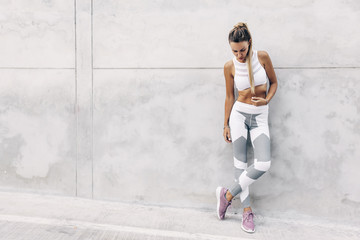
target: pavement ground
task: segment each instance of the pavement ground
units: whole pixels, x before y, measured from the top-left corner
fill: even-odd
[[[256,214],[255,222],[257,231],[253,234],[247,234],[240,229],[241,214],[230,208],[225,220],[221,221],[216,217],[215,206],[213,210],[190,209],[132,204],[110,201],[104,201],[81,198],[28,193],[10,192],[0,192],[0,240],[108,240],[181,239],[239,240],[254,239],[289,239],[293,240],[306,239],[337,239],[341,240],[352,239],[360,240],[360,227],[346,224],[342,221],[337,222],[289,213],[276,217],[269,213]]]

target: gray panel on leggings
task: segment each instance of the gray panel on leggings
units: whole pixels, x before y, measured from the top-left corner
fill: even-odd
[[[258,161],[265,162],[270,161],[270,153],[271,155],[270,148],[270,141],[269,137],[265,134],[263,133],[254,140],[253,139],[254,149],[254,156]]]
[[[244,201],[242,203],[242,207],[245,208],[250,207],[251,203],[250,205],[250,195],[247,196],[249,197],[246,197]]]
[[[234,157],[240,161],[245,163],[247,162],[246,153],[246,143],[247,141],[245,137],[241,136],[233,142],[233,147]]]
[[[229,190],[231,194],[231,195],[235,197],[237,195],[241,192],[242,192],[242,189],[240,185],[241,184],[235,183],[232,188],[229,189]]]
[[[241,169],[235,168],[234,172],[235,182],[239,183],[237,182],[239,182],[239,178],[242,173],[244,170],[245,169]]]
[[[248,128],[254,128],[258,127],[257,120],[256,122],[256,117],[260,115],[261,114],[250,114],[238,111],[240,113],[245,117],[245,124],[246,124]],[[251,126],[250,124],[251,122]]]
[[[251,166],[251,168],[250,166],[248,170],[247,168],[247,172],[246,176],[254,180],[256,180],[262,176],[265,172],[264,171],[260,171],[254,168],[254,165]]]

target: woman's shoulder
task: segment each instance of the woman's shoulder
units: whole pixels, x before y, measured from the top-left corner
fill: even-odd
[[[259,50],[257,51],[257,55],[259,59],[260,60],[265,60],[269,59],[269,54],[264,50]]]
[[[232,78],[234,74],[233,71],[234,67],[233,60],[231,60],[227,61],[224,65],[224,72],[225,76],[232,76]]]
[[[227,61],[224,65],[224,69],[227,70],[231,70],[233,66],[233,60],[231,60]]]

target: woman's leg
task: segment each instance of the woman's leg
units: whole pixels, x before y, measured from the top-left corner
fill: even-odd
[[[246,118],[239,112],[239,104],[235,103],[233,107],[230,115],[229,124],[231,133],[231,137],[233,145],[233,155],[234,165],[236,170],[235,174],[238,174],[237,180],[241,174],[247,166],[246,151],[246,146],[248,130],[245,122]],[[227,208],[231,204],[231,200],[228,201],[225,196],[227,189],[219,186],[216,190],[217,204],[217,211],[219,219],[224,219]],[[243,195],[245,196],[241,199],[246,199],[248,192],[244,191]],[[240,186],[237,182],[235,186]],[[238,182],[238,180],[235,181]]]
[[[239,112],[237,111],[232,114],[229,122],[230,126],[232,140],[233,148],[234,171],[236,186],[240,185],[239,184],[239,177],[244,171],[247,167],[247,143],[248,127],[245,122],[246,118]],[[240,198],[243,208],[247,208],[250,207],[249,188],[247,188],[240,192]]]

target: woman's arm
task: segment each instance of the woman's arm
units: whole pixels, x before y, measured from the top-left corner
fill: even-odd
[[[224,66],[224,72],[226,89],[225,108],[224,129],[224,134],[223,134],[225,141],[230,143],[231,141],[230,131],[229,124],[229,119],[232,108],[235,100],[234,93],[234,78],[232,72],[233,65],[232,61],[228,61]]]
[[[263,66],[269,79],[270,85],[270,89],[269,87],[268,93],[266,97],[266,101],[268,104],[274,95],[275,95],[277,88],[278,85],[276,76],[270,57],[266,51],[259,51],[258,53],[258,57],[260,62]]]

